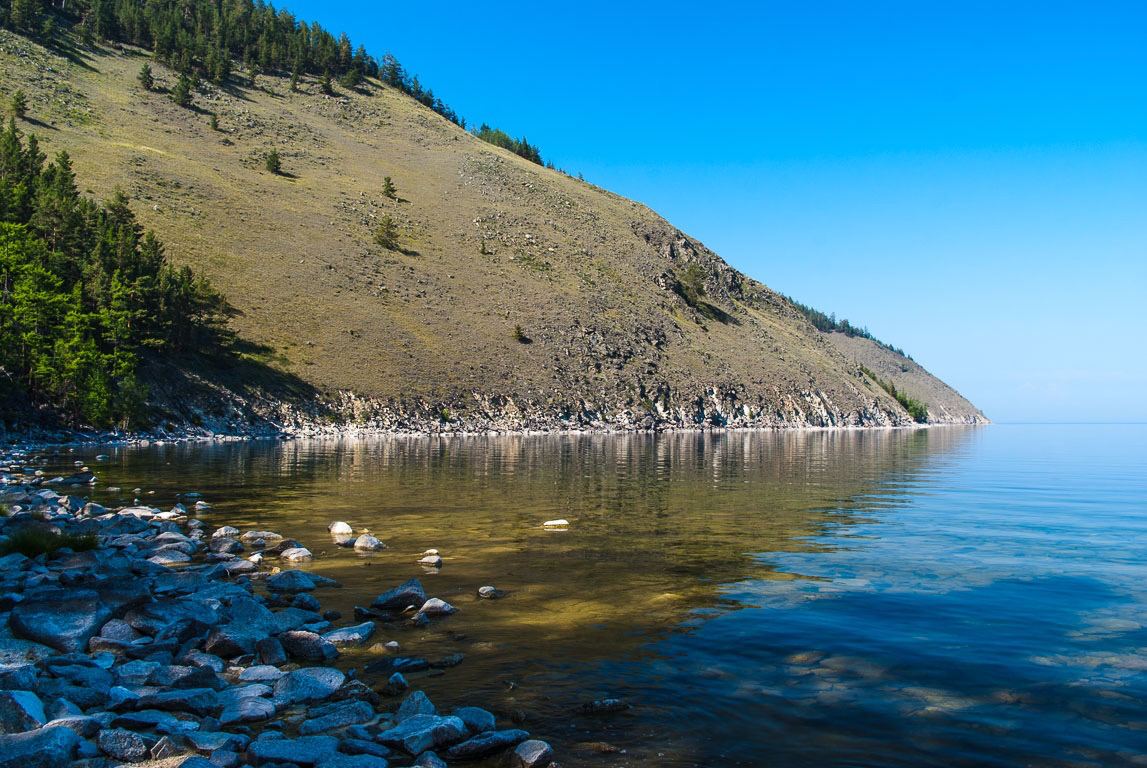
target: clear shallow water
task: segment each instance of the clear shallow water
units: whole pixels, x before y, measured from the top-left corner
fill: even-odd
[[[120,449],[101,465],[96,500],[109,504],[139,485],[147,502],[166,507],[179,491],[200,490],[215,506],[208,523],[267,528],[301,540],[317,554],[312,568],[340,579],[346,587],[319,595],[325,606],[345,611],[408,577],[422,575],[428,591],[460,606],[460,613],[425,630],[386,629],[376,639],[398,639],[409,653],[433,658],[460,651],[467,660],[444,674],[415,680],[441,705],[481,703],[556,744],[563,765],[1095,765],[1144,765],[1147,752],[1147,426],[1002,426],[911,431],[597,437],[406,439],[365,442],[271,442]],[[367,558],[332,546],[325,526],[334,519],[371,529],[390,548]],[[578,714],[580,703],[605,696],[622,696],[634,707],[608,717]],[[428,547],[440,548],[447,562],[439,575],[424,574],[413,560]],[[477,601],[473,590],[489,582],[512,592],[504,601]],[[568,532],[543,531],[540,522],[561,516],[572,521]],[[364,652],[343,660],[356,667],[373,658]],[[627,751],[602,755],[598,741]]]

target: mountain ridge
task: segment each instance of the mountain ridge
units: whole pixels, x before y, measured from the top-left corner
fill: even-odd
[[[205,424],[241,426],[245,409],[284,427],[335,422],[387,430],[474,431],[493,429],[646,429],[699,427],[894,426],[914,423],[910,413],[861,367],[925,402],[931,423],[985,423],[977,408],[911,361],[864,338],[843,343],[814,327],[788,300],[746,276],[644,206],[486,144],[405,94],[374,79],[327,96],[318,78],[300,77],[296,94],[283,75],[257,74],[254,87],[202,85],[188,111],[166,97],[179,76],[130,47],[96,49],[73,62],[7,30],[0,33],[0,70],[5,98],[18,85],[29,93],[32,124],[46,150],[67,149],[92,192],[106,198],[118,187],[128,192],[139,219],[165,239],[170,257],[208,275],[235,309],[234,330],[265,350],[264,361],[314,388],[304,397],[277,397],[273,386],[262,394],[180,403],[178,393],[160,399],[173,423],[193,415]],[[373,237],[381,219],[390,218],[398,233],[397,249],[381,248]],[[145,60],[154,64],[157,92],[142,91],[134,77]],[[282,159],[284,176],[265,171],[262,158],[273,148]],[[397,200],[382,195],[384,176],[397,183]],[[223,375],[218,386],[235,394]]]

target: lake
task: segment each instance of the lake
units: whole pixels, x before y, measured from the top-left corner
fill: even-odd
[[[341,580],[344,588],[317,593],[324,605],[345,613],[408,578],[420,576],[429,593],[459,606],[459,613],[422,629],[386,627],[375,639],[400,641],[404,653],[432,658],[464,653],[462,665],[410,678],[443,708],[464,703],[484,705],[554,744],[563,766],[699,765],[846,766],[994,765],[1099,766],[1147,765],[1147,425],[997,425],[984,428],[589,436],[402,438],[355,441],[264,441],[79,450],[64,458],[90,462],[101,478],[92,498],[106,505],[133,499],[167,509],[182,492],[199,491],[214,509],[201,515],[210,526],[269,529],[300,540],[317,555],[309,568]],[[371,531],[389,547],[365,556],[334,546],[326,526],[337,519]],[[614,714],[583,714],[584,702],[619,697],[631,708]],[[427,572],[414,561],[427,548],[438,548],[446,561],[440,572]],[[497,601],[477,600],[476,589],[489,583],[509,592]],[[373,657],[367,650],[343,654],[343,665],[361,668]],[[543,530],[542,522],[568,518],[569,530]]]

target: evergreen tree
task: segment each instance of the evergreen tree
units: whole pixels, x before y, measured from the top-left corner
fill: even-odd
[[[279,154],[276,149],[271,149],[265,156],[265,167],[267,171],[273,174],[278,175],[282,173],[281,159]]]
[[[138,77],[139,82],[144,89],[149,91],[153,89],[154,85],[154,79],[151,67],[148,63],[144,63],[141,68]]]
[[[383,195],[388,198],[395,200],[397,200],[398,191],[390,176],[384,176]]]
[[[177,83],[172,92],[172,99],[179,107],[188,108],[192,105],[192,83],[189,77],[185,74],[181,74]]]
[[[388,250],[397,250],[399,241],[399,231],[396,223],[390,215],[384,215],[380,220],[375,230],[374,236],[377,244]]]
[[[27,111],[27,100],[26,96],[22,90],[18,89],[12,95],[10,103],[12,114],[17,119],[24,119]]]
[[[218,117],[215,113],[211,113],[209,120],[209,124],[210,128],[214,131],[218,131],[219,129]]]

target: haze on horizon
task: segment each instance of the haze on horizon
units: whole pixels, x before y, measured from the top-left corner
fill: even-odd
[[[1022,2],[1005,9],[980,0],[944,10],[905,2],[779,4],[587,3],[517,15],[457,3],[428,14],[426,6],[294,0],[284,5],[296,15],[347,33],[377,56],[388,50],[473,125],[487,122],[539,145],[545,159],[604,188],[644,202],[743,270],[782,293],[857,323],[907,352],[999,421],[1147,421],[1147,363],[1138,327],[1140,303],[1147,294],[1147,46],[1147,7],[1132,3]]]

